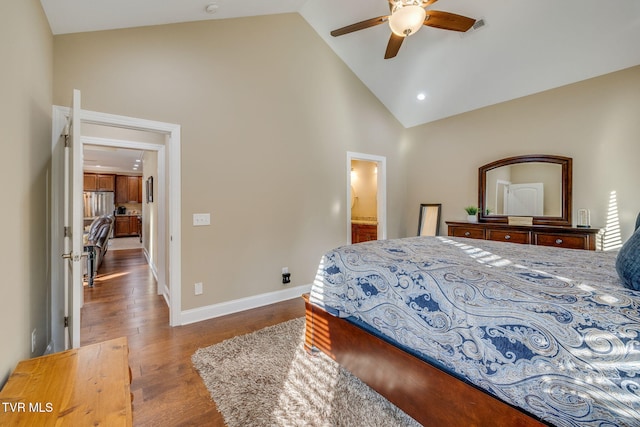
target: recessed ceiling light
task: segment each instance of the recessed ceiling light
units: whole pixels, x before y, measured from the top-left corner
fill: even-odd
[[[419,93],[416,98],[418,99],[416,100],[422,101],[426,99],[426,94],[424,93]]]

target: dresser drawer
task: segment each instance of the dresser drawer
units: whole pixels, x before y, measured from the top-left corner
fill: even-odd
[[[574,249],[595,250],[600,229],[594,228],[579,228],[541,225],[523,226],[512,226],[502,223],[493,223],[487,222],[473,223],[458,221],[446,221],[448,228],[448,236],[455,237],[463,237],[524,244],[551,246]]]
[[[464,237],[478,239],[485,239],[485,229],[481,228],[463,227],[455,227],[449,226],[448,231],[449,236],[458,237]]]
[[[534,233],[534,242],[536,245],[551,246],[574,249],[590,249],[589,240],[589,235],[570,235],[564,234],[542,233]]]
[[[487,240],[526,244],[530,244],[530,233],[526,231],[502,230],[500,229],[487,229]]]

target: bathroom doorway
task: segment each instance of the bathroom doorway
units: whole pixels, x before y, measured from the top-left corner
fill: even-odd
[[[359,153],[347,152],[347,239],[348,243],[360,243],[365,241],[386,239],[386,157]]]

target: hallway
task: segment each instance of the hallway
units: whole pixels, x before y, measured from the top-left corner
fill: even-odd
[[[192,324],[173,328],[169,326],[169,311],[163,297],[156,294],[156,283],[141,249],[108,251],[92,288],[84,287],[85,303],[81,313],[81,342],[85,345],[122,336],[127,336],[130,350],[129,362],[132,373],[133,412],[134,426],[154,425],[167,426],[190,425],[224,426],[223,421],[199,376],[192,366],[190,357],[198,348],[208,346],[234,336],[251,332],[261,328],[304,315],[304,306],[302,297],[264,307]]]

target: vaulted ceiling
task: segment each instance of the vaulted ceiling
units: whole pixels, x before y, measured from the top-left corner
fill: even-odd
[[[405,127],[415,126],[482,107],[528,95],[640,64],[640,0],[616,0],[608,2],[593,0],[439,0],[429,9],[445,11],[483,20],[485,26],[463,34],[451,31],[425,27],[405,40],[398,55],[392,59],[383,59],[390,32],[388,25],[380,25],[338,37],[330,37],[330,31],[362,20],[389,14],[388,0],[135,0],[41,0],[53,33],[60,34],[191,21],[298,12],[371,91]],[[211,3],[214,14],[205,10]],[[425,99],[416,98],[422,93]]]

